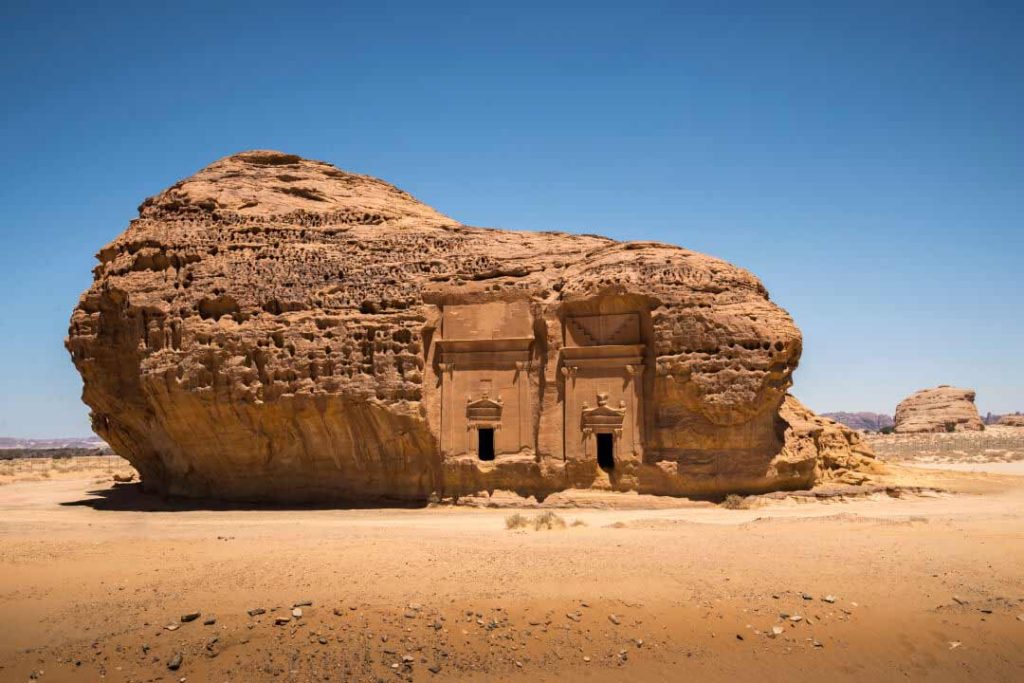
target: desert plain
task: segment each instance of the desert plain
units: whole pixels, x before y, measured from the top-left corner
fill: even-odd
[[[717,502],[570,490],[538,502],[503,494],[417,507],[346,509],[233,506],[147,496],[136,483],[115,482],[132,473],[126,462],[113,458],[0,462],[0,681],[98,681],[684,680],[725,681],[756,672],[760,679],[1020,681],[1024,675],[1024,429],[991,428],[980,434],[874,436],[872,445],[887,461],[887,472],[860,486],[837,486]]]

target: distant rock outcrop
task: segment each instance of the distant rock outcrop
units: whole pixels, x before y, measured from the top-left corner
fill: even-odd
[[[660,242],[617,242],[600,236],[510,231],[464,226],[384,181],[280,152],[257,151],[228,156],[143,202],[127,230],[99,251],[94,281],[74,311],[66,344],[81,375],[95,430],[138,469],[145,489],[169,494],[263,501],[344,501],[393,498],[421,500],[503,489],[540,497],[571,486],[704,496],[806,487],[825,479],[851,480],[850,470],[870,465],[871,451],[856,432],[812,414],[787,393],[802,350],[801,332],[753,274],[718,259]]]
[[[943,432],[964,431],[980,431],[985,428],[974,403],[975,397],[975,390],[941,385],[938,387],[919,391],[904,399],[897,407],[895,415],[895,431],[901,433]]]
[[[894,426],[894,419],[889,415],[870,412],[832,412],[830,413],[822,413],[821,416],[829,418],[854,429],[865,431],[877,432],[890,427]]]
[[[1024,427],[1024,414],[1019,413],[1015,413],[1001,416],[996,424],[1003,426]]]

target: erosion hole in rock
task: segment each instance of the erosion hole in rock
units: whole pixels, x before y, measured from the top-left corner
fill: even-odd
[[[604,470],[611,470],[615,468],[613,435],[609,433],[600,433],[596,435],[597,445],[597,459],[599,467]]]
[[[478,456],[481,461],[493,461],[495,457],[494,444],[494,429],[490,428],[481,428],[477,430],[478,432]]]

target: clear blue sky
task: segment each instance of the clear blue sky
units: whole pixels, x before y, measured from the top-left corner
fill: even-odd
[[[385,178],[463,222],[476,225],[597,232],[616,238],[665,240],[724,258],[756,272],[805,332],[805,351],[794,392],[814,409],[892,411],[897,400],[919,388],[944,383],[976,387],[981,412],[1024,410],[1024,11],[1020,2],[723,2],[537,3],[520,1],[501,9],[488,2],[98,3],[5,2],[0,9],[0,231],[0,269],[6,310],[0,318],[0,435],[51,436],[88,433],[80,382],[62,345],[70,312],[89,280],[96,250],[123,230],[141,200],[224,155],[250,148],[278,148]]]

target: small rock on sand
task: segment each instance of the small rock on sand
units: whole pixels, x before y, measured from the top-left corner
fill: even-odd
[[[183,659],[181,653],[175,653],[167,663],[167,668],[170,670],[175,671],[179,669],[182,663]]]

